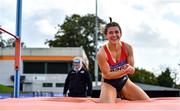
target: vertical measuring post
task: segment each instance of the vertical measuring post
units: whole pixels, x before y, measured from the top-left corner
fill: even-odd
[[[21,27],[22,11],[22,0],[17,0],[17,5],[16,20],[16,36],[17,36],[16,40],[15,53],[15,69],[14,84],[14,95],[12,95],[16,98],[19,98],[20,88],[20,70],[21,54]]]
[[[97,53],[97,48],[98,34],[98,22],[97,9],[97,0],[96,1],[95,6],[96,4],[96,10],[95,15],[96,13],[95,26],[95,53],[96,55]],[[98,83],[98,68],[96,56],[95,54],[95,58],[94,68],[95,70],[94,69],[95,77],[95,84],[97,87]]]

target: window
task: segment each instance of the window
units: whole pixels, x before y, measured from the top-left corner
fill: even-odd
[[[47,73],[53,73],[51,74],[56,73],[68,73],[68,63],[64,62],[47,62]]]
[[[56,87],[64,87],[64,83],[56,83]]]
[[[43,87],[53,87],[53,84],[51,83],[43,83]]]
[[[68,73],[68,72],[71,68],[72,67],[72,63],[71,62],[57,61],[24,61],[23,64],[23,73],[28,74],[64,74]]]
[[[45,71],[44,62],[24,62],[23,67],[24,73],[45,73]]]

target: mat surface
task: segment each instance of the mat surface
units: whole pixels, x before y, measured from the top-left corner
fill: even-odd
[[[16,98],[0,99],[0,109],[1,111],[10,110],[16,110],[18,111],[27,110],[25,111],[29,110],[33,111],[34,110],[38,111],[41,110],[46,110],[50,111],[54,110],[58,111],[61,110],[82,111],[80,110],[87,111],[180,111],[180,97],[176,97],[156,98],[152,98],[152,100],[151,102],[139,101],[132,101],[122,100],[118,99],[116,103],[99,103],[99,98],[81,98],[61,97],[35,97],[33,98]]]

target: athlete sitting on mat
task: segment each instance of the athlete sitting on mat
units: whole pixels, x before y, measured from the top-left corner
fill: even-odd
[[[113,23],[111,17],[110,19],[110,23],[109,23],[105,26],[104,33],[108,41],[105,45],[100,48],[97,54],[97,58],[98,64],[102,73],[102,76],[104,80],[101,85],[100,102],[107,103],[113,103],[116,101],[117,95],[121,97],[122,98],[129,100],[150,100],[149,96],[139,87],[132,82],[128,77],[128,74],[132,74],[135,72],[134,63],[133,50],[131,46],[127,43],[120,41],[122,34],[121,28],[118,23],[114,22]]]

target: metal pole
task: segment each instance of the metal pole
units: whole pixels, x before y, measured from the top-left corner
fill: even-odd
[[[15,55],[15,69],[14,84],[14,95],[12,95],[16,98],[19,98],[20,88],[20,66],[21,54],[20,50],[21,46],[21,38],[20,40],[21,34],[21,26],[22,10],[22,0],[17,0],[17,5],[16,20],[16,36],[20,38],[17,38],[16,40]]]
[[[95,54],[97,54],[97,47],[98,33],[98,22],[97,9],[97,0],[96,1],[96,10],[95,15],[96,13],[95,27]],[[95,65],[94,63],[95,70],[94,74],[95,72],[95,84],[97,87],[98,83],[98,71],[97,60],[95,56]]]

